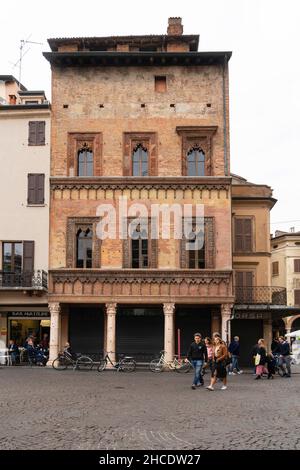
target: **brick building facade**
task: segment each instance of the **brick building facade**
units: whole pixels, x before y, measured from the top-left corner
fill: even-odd
[[[184,35],[180,18],[169,18],[168,35],[145,36],[49,39],[52,52],[44,53],[52,68],[52,133],[51,138],[49,300],[52,321],[50,360],[54,358],[64,342],[69,338],[76,350],[92,353],[107,351],[132,353],[138,356],[149,357],[163,348],[169,360],[178,349],[177,330],[181,332],[180,347],[185,352],[195,330],[209,336],[214,331],[220,331],[227,338],[234,299],[232,261],[232,180],[230,172],[228,64],[231,52],[198,52],[199,35]],[[118,207],[120,197],[125,198],[132,217],[136,203],[142,203],[150,211],[154,204],[204,205],[204,246],[192,254],[186,250],[185,240],[165,239],[160,235],[159,239],[98,239],[99,205],[108,203],[117,209],[117,230],[123,222]]]
[[[164,348],[169,359],[175,351],[175,331],[181,327],[183,348],[187,345],[195,328],[206,334],[221,329],[225,332],[233,301],[231,249],[231,184],[229,163],[228,92],[228,61],[231,54],[227,52],[198,53],[198,35],[183,36],[180,18],[169,19],[168,35],[131,37],[55,39],[48,40],[53,52],[43,54],[52,63],[52,102],[50,242],[49,304],[53,323],[51,333],[51,358],[56,355],[58,349],[68,336],[76,348],[93,352],[102,349],[114,351],[152,354]],[[116,205],[120,196],[127,197],[128,206],[141,201],[149,208],[154,204],[205,204],[205,253],[202,268],[191,269],[183,254],[181,241],[172,239],[148,240],[142,264],[132,258],[134,248],[131,240],[99,240],[96,234],[97,207],[105,202]],[[78,260],[79,235],[90,238],[90,260]],[[189,167],[188,154],[193,162]]]

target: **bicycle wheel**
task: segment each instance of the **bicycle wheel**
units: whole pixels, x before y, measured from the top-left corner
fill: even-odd
[[[53,361],[52,366],[55,370],[63,370],[67,369],[68,365],[69,365],[69,361],[64,357],[63,356],[59,356]]]
[[[97,368],[98,373],[99,372],[103,372],[101,371],[105,370],[107,364],[105,360],[104,359],[100,359],[100,362]]]
[[[192,366],[191,366],[190,362],[180,361],[182,362],[178,362],[175,367],[175,371],[179,373],[186,373],[190,371]]]
[[[159,360],[155,359],[151,361],[149,365],[151,371],[154,372],[162,372],[164,367],[162,362]]]
[[[120,361],[119,366],[119,370],[122,371],[127,372],[131,372],[135,371],[136,367],[136,363],[135,360],[131,359],[124,359]]]
[[[87,356],[81,356],[77,359],[76,364],[76,369],[81,370],[91,370],[93,366],[93,360]]]

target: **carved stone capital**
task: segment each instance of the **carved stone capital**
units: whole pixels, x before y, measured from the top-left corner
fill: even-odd
[[[55,315],[59,315],[61,311],[61,307],[59,302],[49,302],[48,305],[48,307],[50,311],[51,317]]]
[[[164,303],[163,306],[163,310],[165,315],[173,315],[175,312],[175,303]]]
[[[226,317],[230,318],[232,313],[233,304],[222,304],[221,307],[221,315],[223,318]]]
[[[107,303],[105,304],[106,308],[106,314],[109,315],[116,315],[117,309],[117,303]]]

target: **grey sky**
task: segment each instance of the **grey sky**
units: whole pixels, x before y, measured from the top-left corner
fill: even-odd
[[[1,52],[0,57],[0,74],[13,74],[18,78],[18,68],[11,65],[18,60],[20,39],[25,39],[30,35],[29,41],[43,42],[43,46],[32,45],[23,60],[22,83],[29,89],[44,89],[51,100],[49,63],[42,57],[42,51],[49,50],[47,43],[48,37],[97,36],[134,34],[157,34],[166,33],[168,16],[182,16],[185,33],[201,34],[199,50],[233,50],[233,55],[230,62],[230,85],[231,171],[257,183],[268,183],[274,190],[274,196],[279,200],[272,211],[271,232],[278,228],[286,230],[293,226],[300,230],[299,188],[300,174],[300,88],[299,84],[300,68],[299,54],[300,38],[300,3],[296,0],[211,0],[153,0],[149,2],[142,0],[115,0],[111,2],[102,0],[25,0],[15,0],[12,6],[6,2],[2,6],[0,21]]]

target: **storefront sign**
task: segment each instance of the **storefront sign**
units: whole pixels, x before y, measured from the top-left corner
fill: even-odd
[[[235,312],[232,317],[232,319],[268,319],[270,315],[262,312]]]
[[[17,311],[15,312],[8,312],[8,316],[12,318],[18,317],[21,318],[38,318],[42,317],[45,318],[49,318],[50,316],[49,312],[31,311]]]

